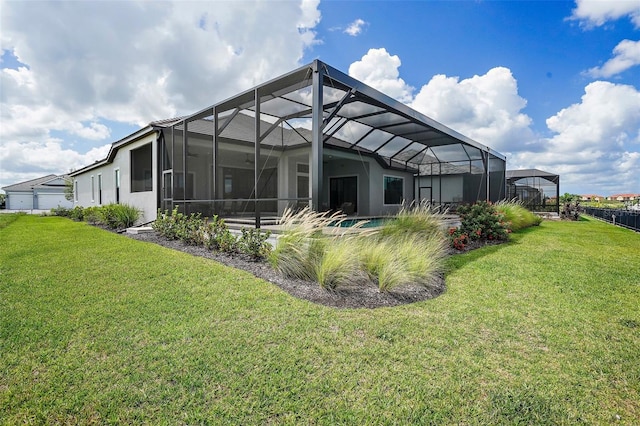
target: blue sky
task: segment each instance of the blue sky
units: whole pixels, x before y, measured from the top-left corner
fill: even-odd
[[[32,2],[2,1],[0,5],[1,86],[0,99],[0,187],[49,173],[63,173],[103,158],[110,144],[151,121],[189,113],[318,58],[400,100],[431,117],[507,155],[508,168],[536,167],[561,175],[561,191],[586,194],[640,193],[640,1],[327,1],[307,0],[270,2],[243,1],[227,2]]]

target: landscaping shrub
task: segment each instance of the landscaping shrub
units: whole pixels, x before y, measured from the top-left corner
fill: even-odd
[[[169,210],[162,211],[158,209],[156,220],[152,223],[152,228],[162,236],[170,240],[174,240],[177,239],[175,229],[175,221],[177,220],[177,216],[182,214],[178,212],[177,207],[171,212],[167,211]]]
[[[378,285],[380,291],[389,291],[400,285],[409,284],[429,285],[441,270],[446,250],[446,241],[439,225],[435,228],[433,218],[423,217],[430,213],[423,209],[417,213],[405,210],[402,214],[406,220],[404,224],[394,228],[384,236],[382,232],[372,229],[354,233],[352,228],[331,227],[329,234],[321,232],[330,224],[344,220],[344,215],[336,214],[330,216],[326,213],[317,213],[306,209],[298,213],[285,212],[281,223],[285,229],[269,259],[275,268],[286,276],[316,281],[325,289],[335,289],[360,278],[367,278]],[[421,225],[415,226],[416,221]]]
[[[68,217],[72,216],[71,215],[71,209],[65,207],[57,206],[59,207],[52,208],[50,211],[51,214],[55,216]]]
[[[352,282],[361,272],[359,261],[358,253],[354,248],[354,238],[344,237],[327,239],[323,252],[316,252],[317,258],[313,265],[313,277],[323,288],[332,290],[347,283]]]
[[[71,209],[63,207],[58,207],[51,209],[51,214],[58,216],[67,217],[77,221],[84,220],[93,225],[103,225],[111,229],[123,229],[132,226],[140,217],[140,211],[134,207],[126,204],[116,204],[112,203],[102,206],[94,206],[85,208],[78,206]]]
[[[98,208],[99,222],[100,223],[111,229],[124,229],[133,226],[140,216],[140,211],[136,208],[127,204],[119,204],[111,203],[106,205],[105,205]]]
[[[454,227],[449,229],[449,237],[451,244],[455,249],[460,250],[464,250],[469,242],[469,236],[465,233],[459,228]]]
[[[211,250],[216,250],[233,253],[237,251],[237,239],[230,232],[223,219],[219,218],[216,214],[206,223],[204,235],[204,243],[205,247]]]
[[[187,215],[180,213],[176,207],[171,213],[167,209],[163,212],[158,210],[157,218],[152,225],[152,228],[161,235],[168,239],[173,240],[178,239],[189,245],[203,245],[207,246],[208,238],[206,219],[202,218],[200,213],[194,213]]]
[[[210,250],[216,250],[226,252],[233,253],[238,251],[238,241],[236,237],[232,235],[223,220],[216,216],[210,219],[204,218],[198,213],[187,215],[180,213],[176,207],[173,211],[158,211],[157,218],[152,226],[155,231],[166,238],[172,240],[179,239],[189,245],[201,245]]]
[[[238,248],[240,252],[251,256],[256,259],[263,259],[267,257],[271,250],[271,246],[267,241],[267,240],[271,234],[270,231],[263,232],[259,229],[251,228],[244,228],[241,230],[242,234],[238,241]]]
[[[101,222],[101,215],[99,211],[99,207],[95,206],[91,206],[93,207],[88,207],[84,209],[84,220],[89,223],[93,225],[100,224]]]
[[[532,226],[537,226],[542,222],[542,218],[524,207],[521,202],[515,201],[501,201],[495,205],[496,210],[504,215],[504,220],[511,225],[510,226],[511,231],[517,231]]]
[[[480,201],[474,204],[465,206],[459,206],[457,212],[461,219],[461,223],[460,230],[462,234],[466,234],[471,240],[506,240],[510,231],[509,224],[506,222],[503,214],[497,211],[493,204],[485,201]]]
[[[313,212],[310,208],[306,207],[297,212],[291,209],[286,209],[280,221],[284,231],[280,237],[277,245],[268,258],[273,267],[284,275],[290,277],[311,280],[316,280],[316,266],[320,261],[326,247],[327,238],[322,235],[323,229],[344,219],[344,215]]]
[[[84,208],[80,206],[76,206],[71,210],[70,214],[70,218],[77,221],[82,221],[84,218]]]
[[[175,223],[175,233],[176,237],[188,245],[204,245],[205,241],[205,225],[206,221],[201,217],[201,213],[192,213],[189,215],[178,214],[178,219]]]
[[[371,238],[362,238],[359,252],[362,266],[372,282],[377,282],[380,291],[390,291],[402,284],[415,284],[425,286],[429,286],[442,270],[443,260],[446,253],[446,241],[441,232],[436,233],[406,235],[401,238],[371,240]]]
[[[560,212],[560,219],[566,220],[577,221],[579,218],[580,204],[577,200],[575,203],[568,202],[564,204]]]
[[[437,207],[433,207],[430,203],[423,202],[418,204],[414,203],[407,205],[403,205],[400,211],[394,216],[392,220],[385,221],[380,232],[381,237],[396,236],[403,236],[409,234],[413,234],[420,233],[424,235],[428,235],[441,232],[442,215]]]

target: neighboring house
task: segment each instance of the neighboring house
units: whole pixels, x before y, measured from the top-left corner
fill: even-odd
[[[158,209],[169,210],[176,208],[185,213],[200,212],[205,216],[244,217],[259,225],[263,219],[279,216],[287,206],[301,207],[307,205],[317,211],[336,210],[359,216],[378,216],[397,212],[404,201],[430,201],[438,205],[483,200],[496,201],[505,198],[505,157],[492,149],[454,131],[320,61],[314,62],[186,117],[156,121],[113,144],[106,158],[72,173],[75,204],[87,207],[113,202],[131,204],[143,210],[143,221],[154,221]]]
[[[593,201],[597,202],[604,201],[606,197],[602,196],[593,194],[587,194],[585,195],[581,195],[581,201]]]
[[[509,170],[506,172],[507,192],[507,199],[516,199],[520,201],[528,208],[534,211],[554,211],[559,213],[560,209],[558,201],[560,199],[559,188],[559,175],[537,169],[523,169],[519,170]]]
[[[11,210],[48,210],[58,207],[65,207],[69,208],[73,207],[73,202],[65,199],[65,187],[69,177],[65,175],[61,176],[50,174],[39,178],[7,186],[2,188],[6,194],[6,209]]]
[[[627,201],[632,201],[640,199],[640,194],[615,194],[610,196],[609,197],[608,195],[607,200],[614,201],[618,201],[622,202]]]

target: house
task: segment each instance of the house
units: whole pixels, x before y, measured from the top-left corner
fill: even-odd
[[[341,209],[351,215],[380,216],[396,212],[404,201],[429,201],[440,205],[481,200],[496,201],[505,198],[505,157],[492,149],[452,130],[332,67],[317,60],[309,64],[188,116],[157,121],[114,143],[105,159],[71,173],[74,187],[74,203],[85,207],[114,202],[133,204],[143,211],[144,221],[154,221],[158,209],[169,210],[176,208],[185,213],[199,212],[206,216],[216,214],[229,218],[248,218],[259,227],[262,220],[279,216],[287,206],[301,207],[307,205],[318,211]]]
[[[581,195],[580,197],[581,201],[593,201],[597,202],[604,201],[606,197],[594,194],[587,194],[585,195]]]
[[[640,199],[640,194],[615,194],[607,197],[606,199],[610,201],[618,201],[623,202],[628,201],[632,201]]]
[[[507,192],[507,199],[511,200],[516,199],[522,202],[524,206],[534,211],[554,211],[559,214],[560,208],[558,201],[560,199],[559,188],[559,175],[537,169],[523,169],[519,170],[509,170],[506,172]]]
[[[2,188],[6,194],[6,209],[11,210],[48,210],[58,207],[65,207],[69,208],[73,207],[73,203],[65,198],[65,188],[69,178],[67,175],[58,176],[54,174],[49,175],[8,186]]]

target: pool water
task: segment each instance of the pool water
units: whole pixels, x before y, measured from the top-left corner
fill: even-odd
[[[336,222],[330,225],[331,226],[348,227],[352,227],[360,222],[367,222],[360,227],[364,228],[368,228],[379,227],[383,225],[389,218],[384,218],[378,217],[380,218],[362,219],[348,219],[341,222]]]

